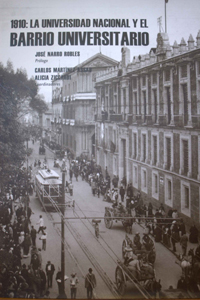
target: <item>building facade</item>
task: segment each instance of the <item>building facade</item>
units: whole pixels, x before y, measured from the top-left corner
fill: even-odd
[[[118,69],[111,69],[97,75],[96,80],[97,105],[96,116],[96,151],[97,163],[101,165],[103,169],[107,168],[110,175],[118,175],[121,180],[125,175],[128,182],[132,182],[134,188],[141,191],[143,200],[151,201],[156,207],[162,203],[168,208],[177,209],[187,222],[192,220],[198,224],[200,219],[200,107],[200,30],[195,42],[191,34],[187,43],[183,38],[178,46],[177,41],[171,47],[166,33],[159,33],[157,39],[157,47],[151,49],[149,54],[136,57],[130,62],[130,50],[122,47],[122,59]]]
[[[96,79],[96,73],[111,67],[117,67],[118,62],[100,53],[98,53],[70,70],[65,74],[67,78],[63,77],[62,84],[59,89],[54,88],[53,91],[52,101],[54,116],[54,124],[53,122],[54,129],[59,137],[59,143],[64,147],[71,151],[75,157],[84,154],[90,158],[95,155],[95,121],[94,116],[96,101],[96,92],[94,87]]]

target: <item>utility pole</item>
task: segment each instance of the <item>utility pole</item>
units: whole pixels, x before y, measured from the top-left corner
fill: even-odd
[[[65,255],[64,239],[65,239],[64,227],[65,209],[65,171],[63,168],[62,173],[62,196],[61,211],[62,215],[61,220],[61,289],[60,294],[58,297],[58,298],[63,299],[67,299],[67,296],[65,292]]]

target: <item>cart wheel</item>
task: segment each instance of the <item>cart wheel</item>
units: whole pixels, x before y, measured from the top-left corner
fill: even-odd
[[[123,296],[125,292],[125,280],[124,275],[122,270],[118,265],[115,271],[115,279],[118,291],[119,292],[121,296]]]
[[[113,219],[106,219],[106,217],[110,217],[108,218],[112,217],[111,213],[108,211],[106,211],[104,216],[104,220],[106,228],[111,229],[113,223]]]
[[[122,256],[124,260],[125,258],[125,254],[126,250],[125,252],[126,245],[126,241],[124,240],[122,244]]]

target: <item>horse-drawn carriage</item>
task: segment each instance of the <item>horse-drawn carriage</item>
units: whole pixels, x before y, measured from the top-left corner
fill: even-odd
[[[125,292],[126,284],[129,281],[133,282],[138,283],[141,285],[143,285],[144,289],[148,289],[147,288],[154,280],[155,282],[155,271],[153,267],[150,263],[146,262],[146,263],[142,265],[139,272],[134,268],[135,260],[133,260],[128,263],[123,263],[119,261],[115,271],[115,280],[117,287],[117,289],[120,295],[123,296]]]
[[[143,258],[146,261],[152,264],[154,264],[156,258],[156,254],[154,242],[149,235],[146,235],[146,241],[148,241],[144,244],[141,244],[140,247],[136,246],[129,236],[126,234],[125,238],[122,244],[122,255],[124,259],[126,255],[126,250],[128,246],[132,249],[133,254],[138,255],[140,254]]]
[[[117,223],[117,221],[121,221],[123,225],[126,229],[128,228],[131,230],[134,220],[131,215],[126,208],[122,205],[115,207],[105,207],[104,221],[105,223],[106,228],[111,229],[113,224],[114,219]]]

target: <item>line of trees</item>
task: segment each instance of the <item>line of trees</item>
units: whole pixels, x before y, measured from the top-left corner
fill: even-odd
[[[27,130],[21,122],[21,118],[31,110],[35,110],[39,113],[45,112],[48,108],[42,96],[38,95],[38,87],[34,79],[28,79],[27,73],[25,69],[19,69],[15,72],[12,64],[9,60],[5,67],[0,62],[0,173],[1,189],[6,185],[9,180],[9,178],[14,173],[18,172],[22,166],[26,157],[25,141],[27,140]]]

